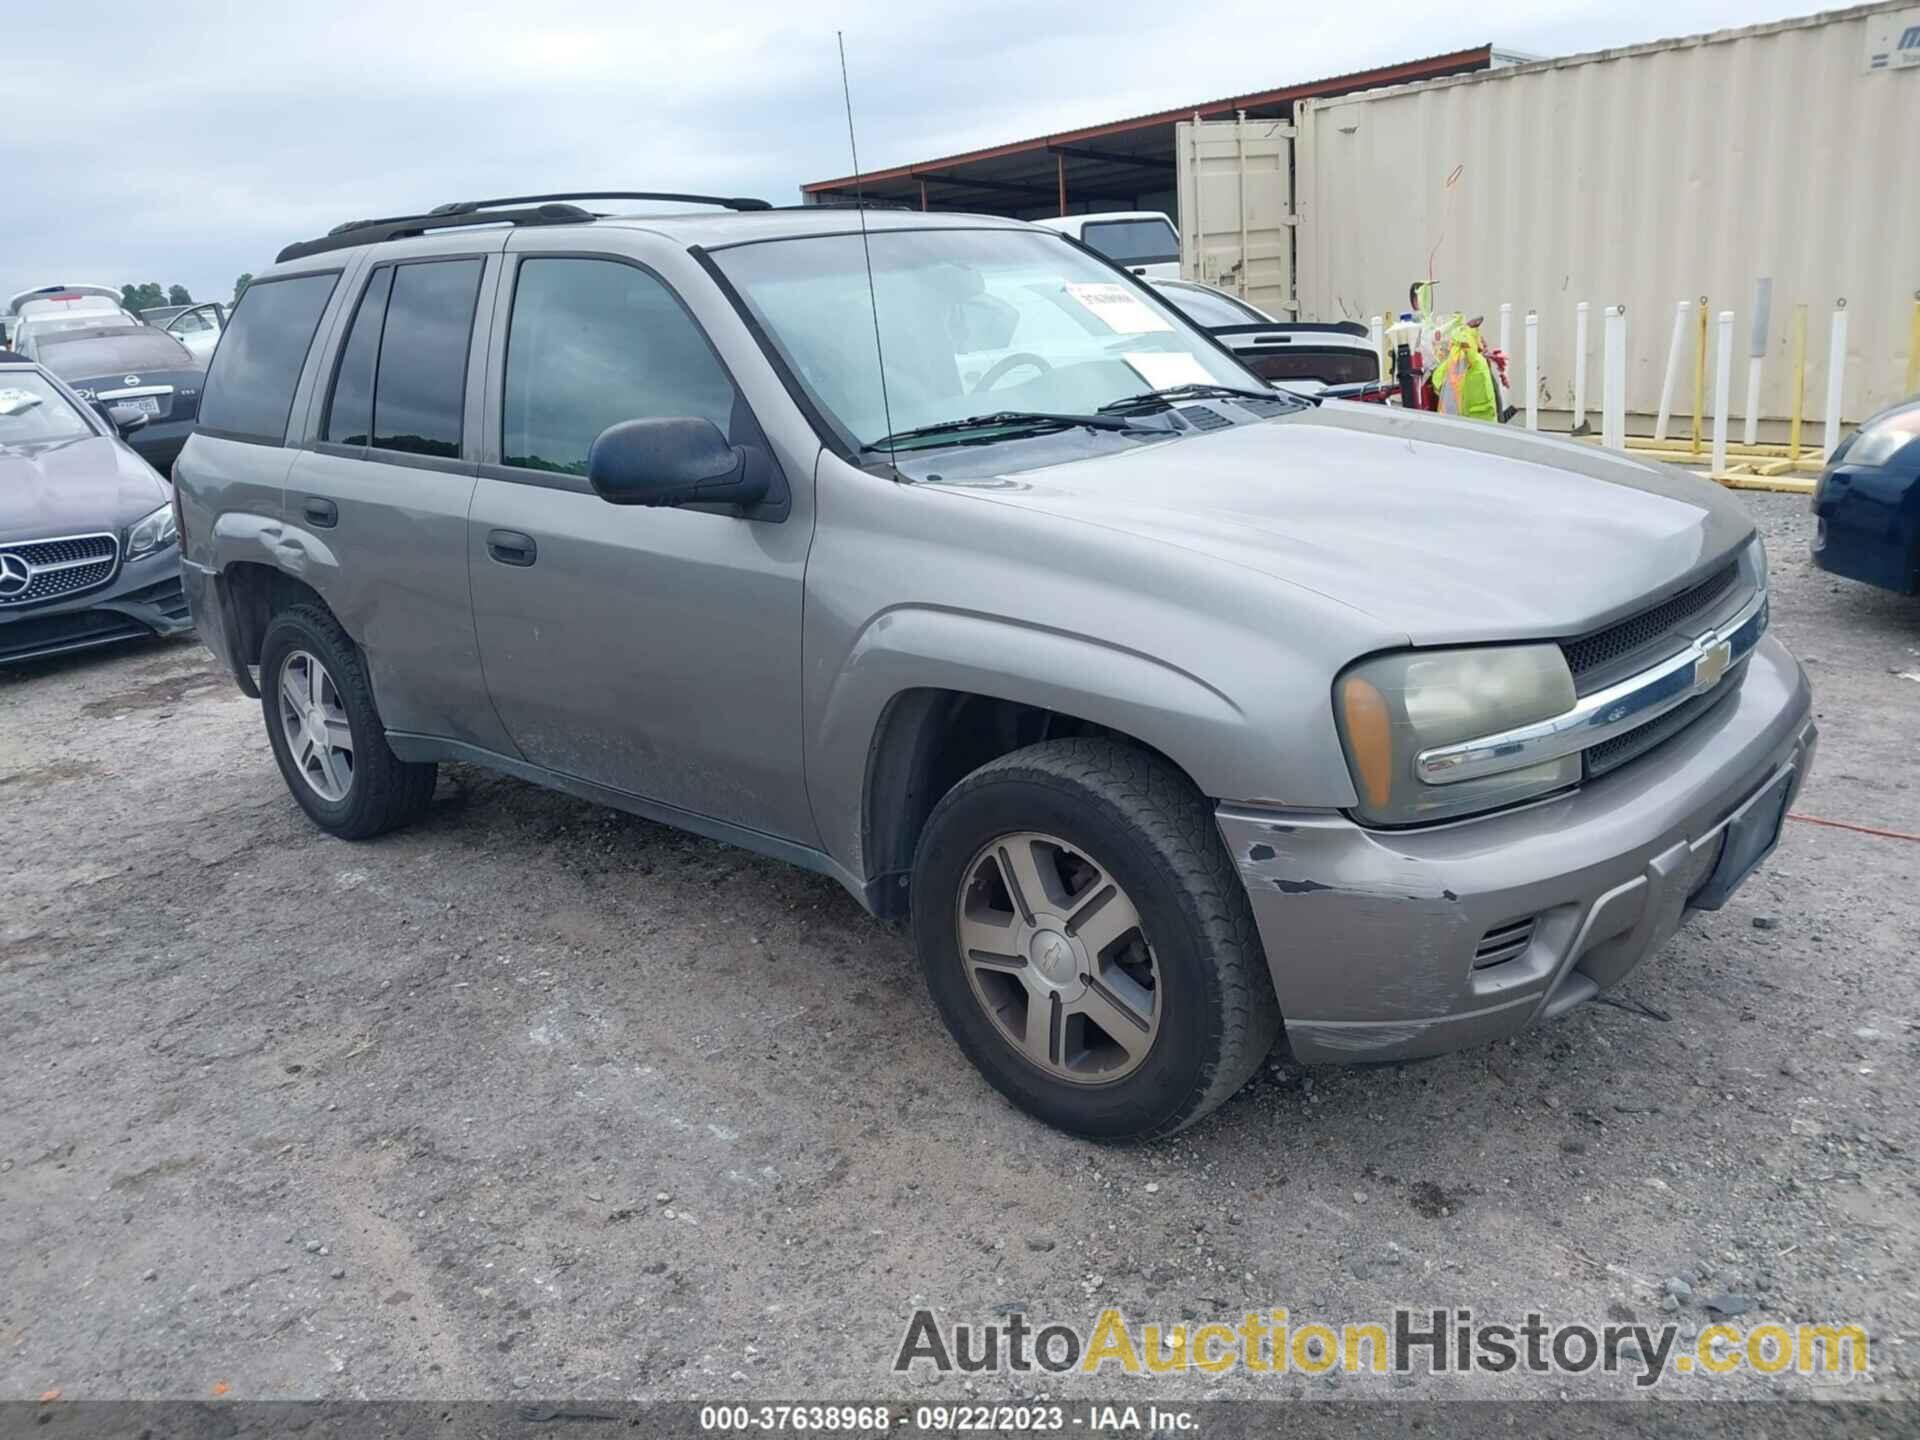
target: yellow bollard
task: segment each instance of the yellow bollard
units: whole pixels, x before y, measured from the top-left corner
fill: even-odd
[[[1691,427],[1690,454],[1698,457],[1702,448],[1702,417],[1704,405],[1709,312],[1708,297],[1702,296],[1699,301],[1696,343],[1696,358],[1694,382],[1694,397]]]
[[[1796,305],[1794,312],[1792,345],[1793,363],[1791,411],[1788,457],[1789,464],[1797,464],[1799,459],[1804,400],[1807,308],[1805,303]]]
[[[1915,293],[1910,330],[1908,357],[1905,382],[1905,394],[1909,396],[1920,394],[1920,292]]]

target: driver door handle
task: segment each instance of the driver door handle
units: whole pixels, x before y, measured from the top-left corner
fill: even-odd
[[[487,546],[489,555],[497,562],[518,567],[533,566],[537,557],[537,546],[532,537],[521,532],[499,529],[488,531]]]

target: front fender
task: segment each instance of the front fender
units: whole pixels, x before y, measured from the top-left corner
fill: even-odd
[[[1044,708],[1112,729],[1154,747],[1180,764],[1209,796],[1267,794],[1274,776],[1258,757],[1247,716],[1231,696],[1175,663],[1099,639],[976,611],[910,603],[876,614],[856,637],[827,694],[816,734],[815,811],[827,849],[857,874],[867,875],[863,807],[869,756],[891,702],[906,692],[925,689],[961,692]]]

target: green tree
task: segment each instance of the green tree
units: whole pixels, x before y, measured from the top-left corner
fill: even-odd
[[[167,304],[166,291],[156,282],[147,282],[139,285],[122,284],[122,307],[137,314],[141,310]]]
[[[233,295],[233,303],[237,304],[245,290],[252,282],[253,277],[249,271],[240,275],[235,281]]]
[[[187,288],[177,283],[168,288],[166,304],[175,305],[190,305],[194,302]]]

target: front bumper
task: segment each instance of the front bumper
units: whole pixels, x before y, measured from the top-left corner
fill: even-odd
[[[170,546],[160,553],[125,562],[109,584],[64,601],[17,610],[0,609],[0,665],[13,664],[136,638],[182,634],[192,627],[182,586],[179,548]]]
[[[1771,847],[1781,817],[1809,770],[1817,736],[1805,673],[1777,639],[1767,637],[1755,648],[1737,689],[1657,750],[1577,791],[1518,810],[1418,831],[1369,831],[1338,815],[1221,806],[1217,821],[1248,892],[1294,1054],[1308,1061],[1382,1061],[1430,1056],[1495,1039],[1565,1011],[1618,981],[1671,937],[1690,908],[1717,908]],[[1479,970],[1474,961],[1490,933],[1516,934],[1530,920],[1530,939]]]

